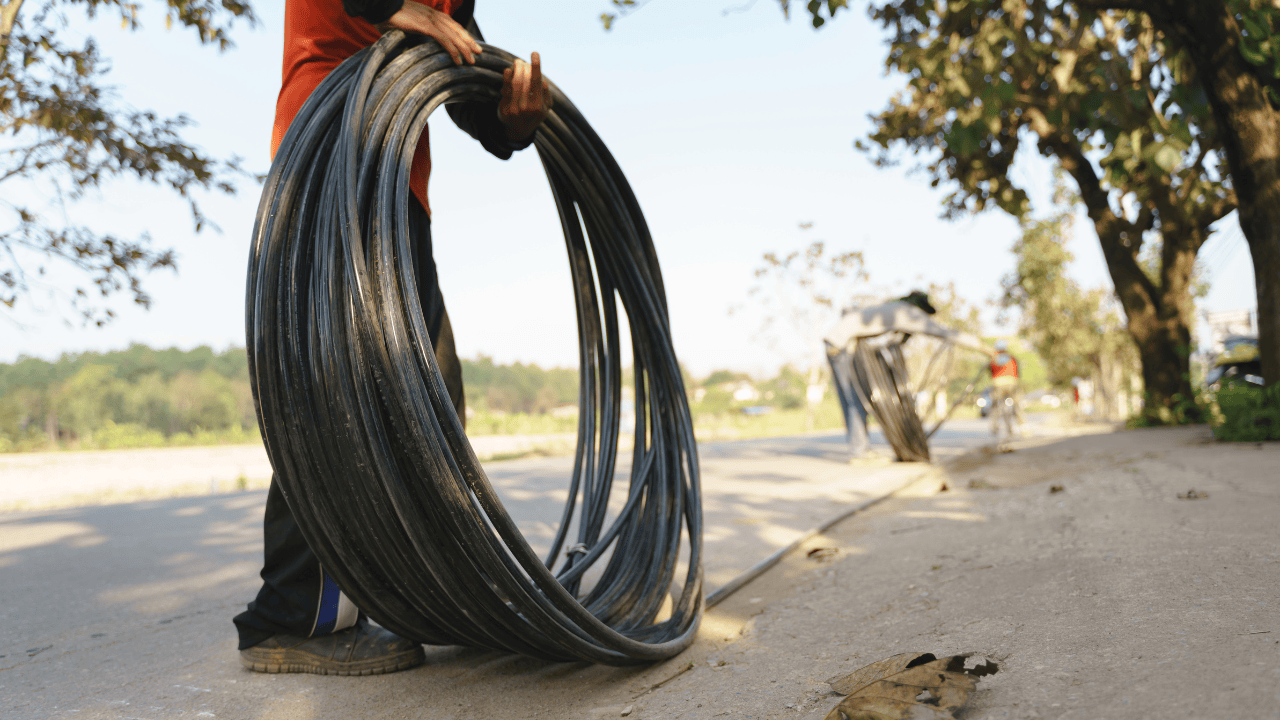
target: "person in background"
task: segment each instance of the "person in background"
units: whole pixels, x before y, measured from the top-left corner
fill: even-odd
[[[1016,436],[1020,437],[1023,432],[1023,417],[1021,407],[1021,389],[1017,359],[1008,350],[1008,342],[1002,339],[995,342],[990,367],[992,379],[992,390],[991,394],[992,410],[990,414],[992,435],[998,438],[1000,433],[1000,423],[1003,418],[1009,438],[1015,436],[1014,420],[1017,424]]]

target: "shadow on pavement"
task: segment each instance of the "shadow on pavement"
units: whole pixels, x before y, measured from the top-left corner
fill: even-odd
[[[0,516],[0,717],[163,718],[173,717],[308,718],[347,716],[474,717],[503,697],[502,707],[520,706],[518,717],[618,718],[625,704],[693,663],[727,638],[734,638],[756,607],[726,608],[707,617],[704,635],[710,639],[674,660],[643,668],[607,668],[578,663],[547,663],[491,652],[459,648],[430,648],[427,666],[390,676],[354,678],[254,674],[240,668],[231,618],[253,597],[259,583],[264,492],[259,491]],[[702,465],[705,504],[707,589],[713,589],[851,504],[895,489],[928,466],[889,462],[875,469],[850,466],[844,458],[842,435],[706,444]],[[571,458],[549,458],[489,465],[491,478],[534,547],[544,551],[560,517]]]

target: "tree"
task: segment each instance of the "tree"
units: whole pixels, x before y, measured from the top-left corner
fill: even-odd
[[[720,369],[710,373],[700,384],[703,387],[711,387],[722,384],[742,381],[751,379],[748,374],[740,372],[736,372],[726,369]]]
[[[1236,193],[1218,170],[1221,148],[1214,118],[1196,84],[1197,69],[1186,53],[1171,49],[1149,19],[1139,13],[1083,10],[1071,3],[1051,0],[978,0],[944,6],[919,0],[873,5],[872,14],[891,34],[888,67],[907,75],[907,86],[875,119],[876,129],[871,136],[879,164],[890,164],[899,146],[922,154],[935,186],[945,182],[954,189],[945,201],[945,214],[951,217],[997,207],[1023,219],[1031,209],[1027,194],[1010,171],[1020,150],[1028,143],[1071,176],[1097,235],[1130,332],[1141,358],[1148,416],[1154,421],[1169,420],[1177,407],[1179,417],[1195,421],[1198,412],[1183,403],[1193,396],[1190,372],[1193,274],[1196,254],[1210,234],[1210,225],[1235,209]],[[1158,273],[1147,274],[1140,259],[1158,247]]]
[[[1280,191],[1280,45],[1280,0],[1082,0],[1081,5],[1095,11],[1130,10],[1142,12],[1166,40],[1171,51],[1189,58],[1212,113],[1236,195],[1241,229],[1249,244],[1255,272],[1262,375],[1269,384],[1280,382],[1280,282]]]
[[[100,299],[125,290],[137,304],[149,306],[150,300],[141,283],[145,272],[176,267],[172,250],[154,248],[147,234],[137,239],[120,238],[86,226],[62,225],[20,199],[39,196],[73,203],[113,178],[134,178],[169,188],[188,203],[197,233],[211,223],[201,213],[192,193],[200,188],[234,193],[232,181],[240,172],[236,158],[226,163],[210,158],[183,140],[180,131],[191,122],[184,116],[165,118],[121,106],[104,80],[109,66],[91,37],[79,48],[62,41],[69,9],[79,6],[90,18],[100,11],[117,12],[125,29],[138,30],[141,5],[123,0],[40,0],[24,7],[24,0],[0,0],[0,137],[0,210],[0,302],[12,309],[31,292],[33,279],[45,275],[51,262],[74,268],[84,280],[70,290],[73,306],[86,320],[101,325],[115,315]],[[167,27],[175,22],[194,31],[201,43],[230,48],[228,31],[235,20],[257,22],[249,5],[239,0],[164,0]],[[24,186],[25,193],[8,189]]]
[[[1111,294],[1102,288],[1085,290],[1067,275],[1067,268],[1073,257],[1065,247],[1074,218],[1069,206],[1045,219],[1024,218],[1022,236],[1013,247],[1017,268],[1003,279],[1004,294],[1001,303],[1005,309],[1018,308],[1021,312],[1019,332],[1031,341],[1037,353],[1046,363],[1049,383],[1061,387],[1075,377],[1094,377],[1104,416],[1114,417],[1121,412],[1119,400],[1130,368],[1137,363],[1136,351],[1114,306]],[[1185,405],[1170,412],[1187,410]]]
[[[821,336],[840,318],[840,309],[855,301],[855,284],[867,279],[861,252],[853,251],[829,254],[824,241],[814,241],[804,248],[781,255],[773,252],[763,253],[761,266],[754,271],[757,282],[747,293],[758,299],[766,314],[760,333],[763,340],[788,363],[805,368],[821,368],[825,362]],[[801,223],[801,230],[809,230],[812,223]]]
[[[1065,39],[1073,41],[1050,52],[1050,61],[1042,64],[1044,82],[1057,92],[1070,91],[1071,79],[1083,79],[1078,64],[1086,47],[1080,43],[1092,32],[1110,38],[1119,28],[1123,47],[1093,47],[1116,68],[1115,91],[1146,92],[1163,113],[1174,110],[1195,121],[1168,125],[1158,122],[1153,134],[1130,143],[1130,157],[1143,157],[1163,169],[1172,169],[1177,145],[1166,142],[1174,131],[1191,130],[1192,138],[1180,132],[1182,143],[1199,146],[1194,151],[1202,164],[1214,154],[1230,178],[1230,201],[1238,206],[1240,227],[1248,242],[1254,266],[1263,377],[1270,383],[1280,382],[1280,284],[1273,280],[1280,276],[1280,155],[1275,150],[1280,141],[1280,0],[1036,0],[1032,2],[978,2],[953,4],[959,15],[1003,15],[1013,29],[1020,14],[1031,22],[1046,12],[1080,20]],[[1108,184],[1116,186],[1108,166],[1105,182],[1091,182],[1084,172],[1086,199],[1094,223],[1114,228],[1129,219],[1099,197]],[[1168,309],[1152,305],[1149,291],[1119,293],[1125,311],[1140,310],[1139,325],[1168,324]],[[1129,255],[1139,253],[1131,243],[1110,249],[1129,286],[1135,274]],[[934,3],[910,0],[871,8],[886,24],[891,18],[882,11],[907,9],[918,16]],[[822,9],[831,17],[848,2],[811,0],[806,6],[816,27],[823,25]],[[1178,265],[1176,276],[1188,272],[1185,248],[1170,247],[1161,249],[1162,260]],[[1094,93],[1088,104],[1110,123],[1117,105]],[[957,24],[952,39],[982,38],[981,26]],[[1140,207],[1163,223],[1162,208],[1155,198],[1138,198]],[[1123,82],[1125,68],[1115,61],[1118,49],[1129,57],[1130,83]],[[1143,351],[1145,381],[1147,357],[1157,351],[1134,335]],[[1061,108],[1050,106],[1045,120],[1062,121]],[[1168,182],[1172,186],[1182,182],[1176,170]],[[1125,171],[1125,158],[1111,155]],[[1084,129],[1097,126],[1054,123]],[[785,13],[790,0],[778,0]],[[1156,334],[1178,333],[1174,327]],[[1009,60],[1003,51],[993,57]]]
[[[998,207],[1022,218],[1030,210],[1026,194],[1009,173],[1019,148],[1028,141],[1070,174],[1094,224],[1131,333],[1140,351],[1151,414],[1158,418],[1190,395],[1190,286],[1196,253],[1210,233],[1208,226],[1236,208],[1239,179],[1225,180],[1224,157],[1239,176],[1233,156],[1227,113],[1201,83],[1218,69],[1199,57],[1224,46],[1226,36],[1202,33],[1199,47],[1173,35],[1172,19],[1155,20],[1137,9],[1167,5],[1165,16],[1185,19],[1196,8],[1210,5],[1233,8],[1215,22],[1238,29],[1229,45],[1241,49],[1231,60],[1250,89],[1240,108],[1254,113],[1244,135],[1256,150],[1255,176],[1275,177],[1276,122],[1259,118],[1280,63],[1280,29],[1271,0],[978,0],[946,3],[933,0],[896,0],[869,4],[870,14],[890,32],[889,68],[907,75],[907,86],[875,120],[879,162],[892,163],[891,149],[906,149],[930,157],[922,165],[938,183],[955,186],[945,205],[948,217]],[[1278,258],[1270,266],[1256,262],[1260,320],[1269,328],[1265,306],[1276,306],[1276,322],[1280,322],[1280,293],[1268,279],[1276,275]],[[848,7],[847,1],[812,1],[804,5],[816,29]],[[1154,281],[1142,266],[1144,255],[1160,257]],[[1259,212],[1280,213],[1278,195]],[[1280,233],[1280,222],[1262,223],[1273,233]],[[1195,32],[1180,25],[1177,31],[1188,38]],[[1280,249],[1280,242],[1250,246]],[[615,3],[630,11],[639,3]],[[1215,20],[1200,9],[1200,21]],[[778,0],[785,14],[790,0]]]

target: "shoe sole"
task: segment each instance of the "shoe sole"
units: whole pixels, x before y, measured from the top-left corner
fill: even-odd
[[[318,658],[300,661],[286,657],[289,651],[285,650],[253,652],[252,648],[241,653],[240,662],[242,666],[251,671],[274,674],[283,673],[304,673],[341,676],[367,676],[384,674],[409,669],[422,664],[425,660],[425,653],[419,648],[393,656],[358,662],[344,662],[325,660]]]

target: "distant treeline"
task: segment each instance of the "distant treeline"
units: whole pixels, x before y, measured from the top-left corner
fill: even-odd
[[[157,350],[137,343],[126,350],[103,353],[68,354],[55,361],[24,357],[12,364],[0,364],[0,452],[64,449],[96,449],[257,442],[259,435],[248,374],[246,350],[237,347],[216,353],[208,347]],[[469,414],[475,413],[470,427],[477,432],[498,432],[522,418],[539,426],[538,432],[573,431],[571,415],[554,414],[559,424],[548,425],[554,408],[578,404],[578,374],[576,369],[545,369],[533,364],[498,364],[483,354],[474,360],[461,360]],[[766,405],[784,412],[804,409],[807,377],[793,368],[783,367],[775,378],[752,382],[747,375],[726,370],[715,371],[700,382],[685,373],[694,415],[714,417],[739,415],[744,407]],[[629,369],[621,378],[625,387],[633,383]],[[736,396],[747,385],[748,393]]]
[[[234,348],[218,353],[205,346],[186,351],[173,348],[160,351],[138,343],[123,351],[64,355],[55,362],[25,357],[12,364],[0,364],[0,452],[66,448],[111,448],[255,441],[259,437],[244,348]],[[468,405],[477,412],[542,414],[557,406],[577,402],[577,373],[575,369],[544,369],[532,364],[499,365],[482,355],[477,360],[462,360]]]
[[[493,412],[543,414],[558,406],[578,403],[578,373],[576,369],[555,368],[545,369],[533,364],[496,365],[490,357],[481,355],[475,360],[461,359],[467,405],[478,412]]]
[[[206,346],[187,351],[175,349],[156,350],[138,343],[123,351],[66,355],[54,362],[25,357],[12,364],[0,364],[0,451],[70,448],[106,448],[252,441],[258,435],[244,349],[234,348],[218,354]]]

